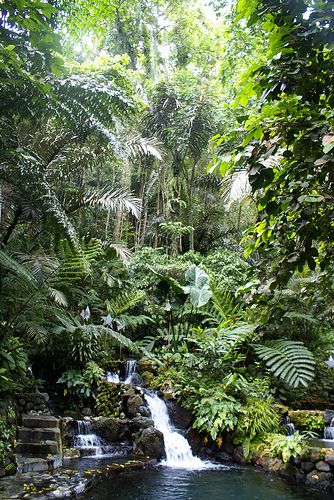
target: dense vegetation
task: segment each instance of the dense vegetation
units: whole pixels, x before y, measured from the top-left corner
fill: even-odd
[[[333,2],[326,0],[209,2],[170,0],[53,2],[5,0],[1,1],[0,40],[0,380],[0,403],[12,413],[14,395],[43,387],[51,393],[55,405],[72,409],[95,405],[96,390],[106,371],[117,370],[119,358],[146,357],[148,367],[144,374],[147,386],[172,391],[194,415],[194,427],[220,446],[224,431],[233,431],[235,442],[243,444],[246,455],[255,442],[282,431],[282,405],[317,407],[334,405],[332,365],[326,363],[333,349],[333,201],[334,131]],[[12,436],[12,420],[0,428],[4,448]],[[272,448],[284,449],[284,437],[271,438]],[[301,436],[295,436],[295,450],[302,446]]]

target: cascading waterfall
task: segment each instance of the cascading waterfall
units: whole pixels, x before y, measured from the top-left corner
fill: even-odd
[[[287,435],[289,436],[293,436],[296,431],[296,429],[289,416],[286,416],[285,419],[285,426],[287,431]]]
[[[105,377],[107,381],[107,382],[116,383],[114,384],[120,383],[120,379],[118,374],[117,373],[107,372]]]
[[[325,428],[324,433],[324,437],[325,439],[334,440],[334,419],[333,417],[330,423],[330,426]]]
[[[110,372],[106,372],[105,379],[109,382],[117,384],[121,382],[125,384],[131,384],[132,382],[132,378],[133,376],[136,372],[137,361],[135,360],[128,360],[126,361],[125,370],[125,377],[122,381],[117,373]]]
[[[163,433],[166,453],[166,460],[161,463],[164,465],[175,468],[198,469],[202,469],[213,465],[207,462],[204,462],[197,457],[193,456],[189,443],[181,434],[177,433],[170,420],[167,407],[164,401],[154,393],[144,395],[146,400],[154,422],[154,426]]]
[[[126,363],[126,370],[124,382],[126,384],[131,384],[132,382],[132,378],[133,376],[136,372],[137,361],[135,360],[127,360]]]
[[[76,423],[76,429],[77,433],[74,437],[74,447],[87,453],[91,455],[92,454],[99,456],[103,455],[103,448],[104,444],[102,440],[93,431],[93,426],[90,421],[82,420],[77,420]]]

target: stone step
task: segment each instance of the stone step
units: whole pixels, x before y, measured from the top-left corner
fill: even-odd
[[[36,442],[17,442],[16,449],[16,453],[22,455],[29,455],[37,457],[45,457],[49,455],[53,455],[61,453],[58,441],[48,440],[44,441]]]
[[[32,428],[55,428],[59,427],[60,420],[55,417],[48,415],[37,415],[24,414],[22,417],[23,426],[25,427]]]
[[[21,427],[18,429],[17,440],[28,443],[26,442],[35,442],[48,440],[59,441],[60,439],[60,429],[56,427],[57,428],[37,428]]]

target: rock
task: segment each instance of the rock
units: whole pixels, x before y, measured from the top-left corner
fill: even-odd
[[[271,472],[278,472],[285,471],[287,468],[287,464],[282,461],[281,459],[277,458],[271,458],[268,462],[268,470]]]
[[[101,417],[95,421],[95,426],[97,434],[108,442],[118,442],[123,441],[126,434],[128,430],[127,425],[128,421],[119,419],[115,417]]]
[[[83,408],[81,412],[83,414],[81,415],[87,416],[88,416],[88,417],[93,415],[93,413],[91,409],[92,408],[86,407],[84,408]]]
[[[192,414],[188,411],[179,406],[176,402],[172,400],[168,400],[166,403],[170,417],[175,427],[182,430],[186,430],[190,427],[192,419]]]
[[[137,373],[133,373],[131,379],[131,383],[135,386],[140,386],[144,385],[144,383],[142,377]]]
[[[0,467],[0,478],[4,477],[6,474],[6,472],[4,468],[2,467]]]
[[[130,397],[129,398],[127,402],[127,411],[130,417],[136,417],[139,412],[140,415],[140,407],[144,406],[144,402],[142,398],[138,395],[134,395]]]
[[[320,461],[315,464],[316,469],[321,472],[329,472],[331,471],[331,467],[327,462],[323,461]]]
[[[237,446],[234,450],[233,455],[233,459],[238,463],[242,465],[245,465],[246,463],[246,459],[245,459],[242,446]]]
[[[139,412],[141,416],[148,418],[151,416],[151,413],[148,407],[146,406],[140,406],[139,408]]]
[[[324,455],[324,460],[333,467],[334,467],[334,451],[332,450],[327,450],[325,456]]]
[[[302,462],[301,464],[301,468],[304,472],[308,473],[312,471],[314,469],[314,465],[313,462]]]
[[[223,442],[223,446],[222,447],[224,451],[231,455],[233,455],[235,447],[232,443],[227,441],[228,442]]]
[[[63,448],[63,459],[69,459],[76,458],[80,458],[80,452],[78,449],[74,448]]]
[[[154,423],[152,419],[145,417],[139,416],[141,417],[136,417],[132,419],[129,423],[131,433],[137,433],[143,429],[145,428],[154,427]]]
[[[130,397],[136,394],[135,388],[132,386],[125,385],[127,386],[125,386],[126,390],[123,392],[123,396],[128,397]]]
[[[217,453],[216,452],[215,457],[216,459],[223,463],[233,463],[233,458],[227,452],[221,451]]]
[[[321,453],[321,449],[317,447],[311,447],[309,448],[310,458],[310,462],[311,460],[314,464],[315,463],[322,459]]]
[[[306,484],[312,486],[316,486],[325,489],[329,488],[332,482],[332,474],[328,472],[324,472],[316,471],[317,470],[310,472],[306,477]]]
[[[139,432],[135,438],[134,443],[134,453],[142,455],[159,460],[166,457],[163,433],[153,427],[148,427]]]
[[[331,422],[334,417],[334,410],[332,410],[326,409],[324,415],[324,421],[326,426],[329,426]]]

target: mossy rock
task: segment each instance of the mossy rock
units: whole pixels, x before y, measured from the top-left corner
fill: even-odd
[[[144,357],[140,359],[137,364],[137,371],[143,376],[142,374],[145,372],[153,373],[156,372],[157,367],[155,363],[155,362],[148,358]]]

